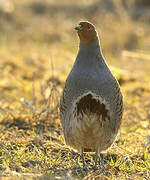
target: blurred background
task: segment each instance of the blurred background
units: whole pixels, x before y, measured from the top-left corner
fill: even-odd
[[[75,39],[73,28],[79,21],[84,20],[89,20],[95,24],[102,37],[104,51],[107,51],[116,53],[123,49],[142,49],[149,50],[150,46],[149,35],[150,11],[149,10],[150,6],[150,2],[147,0],[128,0],[124,1],[120,0],[108,0],[104,1],[100,0],[91,0],[87,1],[83,0],[78,1],[68,0],[44,0],[46,1],[38,0],[0,0],[0,23],[1,41],[5,41],[8,40],[12,42],[16,41],[21,44],[32,43],[43,43],[49,45],[59,44],[66,43],[71,47],[74,43]]]
[[[21,45],[31,44],[31,43],[44,45],[51,46],[60,45],[64,44],[72,49],[72,48],[76,42],[75,32],[74,32],[73,28],[79,21],[83,20],[87,20],[92,22],[96,26],[102,40],[102,45],[104,52],[116,54],[125,49],[129,50],[136,49],[148,51],[150,47],[149,31],[150,15],[150,4],[149,0],[105,0],[107,1],[99,0],[75,0],[77,1],[69,0],[43,0],[21,0],[23,1],[15,0],[0,0],[0,35],[1,43],[5,43],[8,39],[10,43],[16,42]]]
[[[39,51],[42,49],[48,50],[50,55],[56,60],[58,58],[62,58],[60,54],[60,50],[65,52],[74,53],[77,51],[78,39],[73,28],[79,21],[84,20],[90,21],[95,25],[100,36],[103,51],[105,56],[116,56],[121,54],[125,50],[149,52],[150,46],[150,4],[149,0],[105,0],[107,1],[99,0],[75,0],[77,1],[69,0],[29,0],[0,0],[0,37],[1,47],[8,46],[12,48],[19,48],[27,57],[30,50],[36,47],[40,47]],[[56,58],[55,50],[60,55]],[[38,54],[40,55],[44,55],[43,51]],[[70,57],[69,64],[73,57]],[[27,47],[26,51],[23,49]]]
[[[149,72],[149,67],[150,33],[150,0],[104,0],[75,0],[77,1],[69,0],[20,0],[0,0],[0,58],[1,80],[0,87],[7,90],[12,89],[11,94],[16,95],[18,84],[20,85],[27,80],[32,81],[33,73],[36,80],[43,79],[49,81],[52,74],[55,75],[58,84],[65,81],[67,75],[75,59],[77,53],[79,40],[75,31],[74,28],[80,21],[85,20],[92,22],[96,27],[100,37],[101,45],[103,52],[108,64],[113,65],[112,69],[117,77],[116,68],[122,68],[121,73],[125,74],[124,78],[135,78],[131,76],[139,76],[140,79],[143,80],[144,75],[142,70]],[[23,85],[20,96],[27,96],[31,93],[24,94],[24,85]],[[53,73],[51,68],[53,63]],[[120,82],[123,81],[121,77]]]
[[[108,63],[115,57],[123,54],[125,56],[133,56],[124,50],[148,53],[150,48],[150,4],[149,0],[105,0],[107,1],[99,0],[75,0],[77,1],[69,0],[27,0],[0,0],[0,42],[1,48],[7,48],[18,51],[28,57],[32,50],[33,55],[42,56],[47,55],[59,63],[65,60],[67,61],[67,65],[72,63],[75,57],[79,41],[73,28],[79,21],[84,20],[90,21],[95,25],[100,36],[103,52],[106,57],[114,56],[108,59]],[[28,60],[24,60],[31,63],[32,61]],[[39,61],[37,57],[35,61]],[[73,56],[69,55],[73,53]]]

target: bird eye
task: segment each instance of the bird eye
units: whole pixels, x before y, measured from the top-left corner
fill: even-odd
[[[89,30],[91,28],[89,24],[87,25],[88,27]]]

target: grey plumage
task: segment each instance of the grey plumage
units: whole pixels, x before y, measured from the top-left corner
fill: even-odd
[[[91,30],[95,33],[92,40],[92,37],[87,44],[82,43],[82,38],[79,33],[80,40],[80,44],[78,54],[75,61],[71,71],[68,76],[66,82],[60,102],[60,115],[61,121],[63,128],[65,140],[68,145],[76,149],[80,152],[87,151],[95,151],[99,153],[104,150],[111,146],[116,136],[121,123],[123,108],[122,94],[121,94],[119,85],[117,81],[112,74],[104,59],[100,49],[99,40],[95,28]],[[80,23],[83,27],[86,26],[89,28],[89,25],[94,26],[87,22]]]

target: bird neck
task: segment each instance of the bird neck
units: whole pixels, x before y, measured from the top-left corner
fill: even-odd
[[[102,55],[101,52],[100,44],[99,43],[99,39],[97,35],[96,35],[94,40],[87,44],[88,45],[83,45],[80,41],[79,47],[79,51],[86,52],[88,52],[88,54],[93,54],[94,53],[95,54],[100,53],[98,54]]]
[[[80,42],[78,54],[74,65],[78,67],[79,66],[80,68],[83,64],[83,67],[85,67],[85,65],[89,67],[91,67],[97,65],[97,62],[102,63],[104,63],[103,56],[101,51],[98,37],[96,37],[93,41],[86,46],[83,46]]]

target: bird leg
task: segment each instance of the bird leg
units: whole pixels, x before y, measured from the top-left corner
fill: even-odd
[[[104,158],[102,154],[101,153],[99,157],[100,163],[100,165],[103,172],[105,169],[105,163]]]
[[[95,171],[97,169],[98,157],[99,157],[97,151],[95,152],[94,161],[95,163],[94,166]]]
[[[85,164],[84,153],[82,149],[81,156],[82,162],[83,164],[84,169],[85,168]]]

